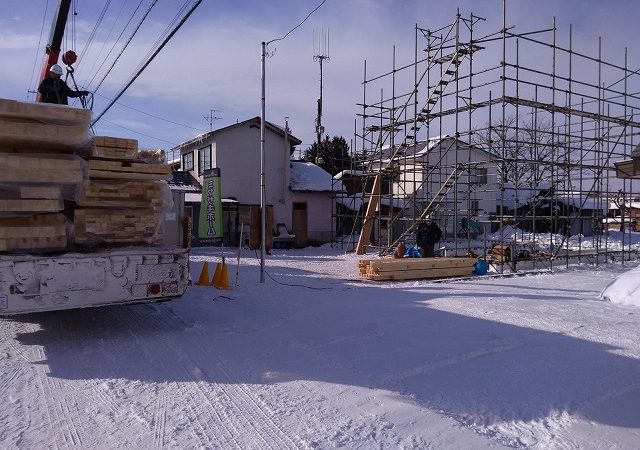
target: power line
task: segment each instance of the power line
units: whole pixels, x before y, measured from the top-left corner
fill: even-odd
[[[153,114],[144,111],[124,104],[120,102],[116,102],[117,105],[133,110],[140,113],[154,118],[160,120],[180,126],[192,129],[196,131],[202,132],[206,132],[205,130],[184,124],[169,120]],[[108,97],[98,94],[94,93],[94,95],[97,95],[103,98],[108,99]]]
[[[157,0],[153,0],[152,4],[149,7],[139,22],[115,59],[94,90],[98,90],[104,81],[111,72],[115,65],[126,49],[139,30],[142,25],[157,2]],[[127,25],[131,22],[128,22],[127,24]],[[124,34],[124,28],[123,31]]]
[[[121,128],[134,133],[159,141],[167,143],[175,147],[176,146],[180,144],[173,142],[169,141],[153,136],[137,131],[119,124],[113,122],[106,119],[102,119],[106,122],[110,124]]]
[[[104,58],[102,62],[91,79],[86,85],[91,85],[113,51],[132,21],[135,16],[142,5],[143,0],[140,0],[130,17]],[[137,31],[140,25],[139,24],[129,39],[124,45],[119,54],[117,55],[112,64],[94,90],[94,92],[98,89],[104,80],[109,74],[120,57]],[[147,14],[155,4],[157,0],[152,3],[148,10]],[[146,17],[146,13],[142,20],[143,22]],[[119,18],[122,8],[118,16]]]
[[[91,33],[84,47],[80,53],[78,60],[83,61],[85,55],[89,48],[92,44],[96,34],[102,22],[111,3],[111,0],[107,0],[105,4]]]
[[[172,31],[164,40],[160,46],[155,51],[144,63],[143,65],[116,96],[105,108],[91,124],[93,126],[115,103],[133,83],[144,70],[153,60],[158,53],[163,49],[166,44],[175,34],[200,4],[203,0],[198,0]]]
[[[283,40],[290,34],[306,22],[307,19],[323,5],[326,1],[327,0],[322,0],[320,4],[309,13],[302,21],[283,36],[283,37],[271,40],[267,44],[278,41]]]
[[[42,41],[42,37],[44,32],[44,28],[45,20],[47,15],[48,7],[48,0],[45,4],[45,10],[43,14],[43,18],[40,33],[37,49],[36,57],[35,57],[30,80],[28,86],[27,92],[29,93],[29,87],[31,87],[33,82],[34,75],[36,71],[36,67],[38,60],[38,55],[42,56],[41,49],[40,51]]]

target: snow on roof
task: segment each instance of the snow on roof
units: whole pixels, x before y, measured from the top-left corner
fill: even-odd
[[[449,135],[441,135],[417,142],[416,144],[406,148],[402,155],[396,155],[395,158],[411,159],[415,158],[419,158],[425,155],[430,151],[445,141],[450,140],[453,142],[445,149],[453,148],[456,141],[464,145],[464,148],[469,148],[468,144],[460,139],[456,139]],[[391,151],[390,145],[384,145],[381,150],[382,155],[386,158],[381,161],[386,164],[390,161]],[[481,148],[474,145],[470,147],[480,152],[487,153]]]
[[[340,192],[344,191],[344,187],[341,181],[333,178],[330,174],[320,167],[310,162],[300,161],[291,161],[290,168],[290,189],[293,191],[316,192]]]
[[[367,172],[359,170],[343,170],[334,176],[335,179],[341,179],[348,176],[362,176],[367,174]]]
[[[517,191],[513,183],[505,183],[504,188],[504,202],[505,206],[511,209],[522,206],[528,203],[533,199],[541,195],[552,187],[551,182],[543,181],[534,187],[524,186],[518,186]],[[589,210],[595,210],[600,209],[604,212],[608,211],[610,205],[600,199],[588,196],[588,194],[579,192],[563,192],[553,195],[549,195],[548,198],[582,209]],[[517,203],[516,200],[516,192],[517,194]]]
[[[534,198],[544,191],[550,188],[551,184],[547,182],[540,182],[536,187],[521,186],[515,187],[513,183],[508,182],[504,184],[504,195],[503,195],[505,207],[512,209],[519,207],[530,202]]]
[[[562,201],[567,204],[574,206],[581,209],[594,210],[600,210],[604,212],[608,211],[610,206],[608,202],[602,199],[590,197],[587,194],[574,192],[574,193],[561,194],[557,196],[558,200]]]

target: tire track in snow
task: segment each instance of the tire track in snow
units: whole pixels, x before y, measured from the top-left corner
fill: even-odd
[[[18,376],[23,374],[23,371],[21,367],[16,367],[14,366],[9,368],[9,373],[3,372],[2,378],[0,380],[0,396],[4,396],[5,392],[7,391],[11,384]]]
[[[40,329],[36,323],[20,322],[7,319],[2,320],[4,339],[8,346],[8,355],[13,355],[18,361],[13,362],[13,369],[10,375],[2,377],[2,387],[0,393],[4,394],[9,388],[11,383],[17,380],[17,375],[21,374],[28,377],[24,385],[35,383],[38,394],[35,399],[30,399],[25,407],[14,412],[15,416],[11,419],[18,421],[17,433],[14,437],[16,443],[21,442],[26,430],[32,427],[34,423],[45,429],[50,429],[53,421],[49,404],[46,400],[48,394],[43,381],[46,376],[45,369],[38,363],[44,359],[42,347],[34,345],[22,344],[18,341],[18,335],[34,333]],[[43,408],[38,408],[38,403],[45,403]],[[31,401],[35,402],[35,408],[30,407]],[[59,446],[56,438],[55,449]]]
[[[65,386],[88,399],[92,403],[96,403],[96,398],[87,393],[87,389],[96,394],[113,415],[117,412],[117,408],[114,402],[100,389],[88,380],[82,380],[86,387],[81,389],[74,386],[70,383],[65,383]],[[9,348],[12,354],[31,365],[33,364],[36,357],[41,357],[42,353],[35,354],[30,348],[34,346],[26,344],[19,344],[15,338],[7,338]],[[17,334],[25,334],[34,333],[40,330],[39,326],[33,323],[20,323],[12,322],[18,326],[16,330],[11,332]],[[10,376],[4,376],[0,382],[0,393],[3,393],[3,386],[7,385],[18,375],[12,372]],[[60,332],[65,332],[67,328],[57,327],[55,335],[58,336]],[[83,365],[83,374],[88,375]],[[31,353],[30,358],[26,355]]]
[[[181,363],[181,356],[185,355],[185,351],[176,351],[172,341],[165,336],[166,330],[154,324],[155,317],[143,314],[132,307],[117,313],[111,312],[115,319],[123,322],[140,344],[144,346],[147,353],[156,357],[159,362],[167,359],[167,349],[171,349],[175,354],[173,360],[180,364],[164,364],[166,373],[170,376],[173,371],[177,380],[187,377],[192,381],[175,381],[180,388],[181,393],[187,397],[186,406],[191,413],[189,419],[191,424],[196,424],[202,432],[196,435],[200,440],[200,446],[207,448],[232,448],[243,449],[235,437],[243,432],[234,427],[230,428],[229,424],[233,424],[229,417],[223,417],[219,414],[223,406],[216,405],[212,400],[200,387],[190,370]],[[146,329],[153,328],[154,332],[153,339],[153,345],[148,345],[146,337],[138,334],[141,328]],[[205,403],[209,404],[210,408],[201,408],[196,412],[191,405],[201,405]],[[208,436],[214,436],[223,442],[212,442]],[[182,366],[183,371],[176,371],[178,365]],[[181,399],[176,399],[176,403],[182,403]],[[142,311],[149,311],[145,307]]]
[[[177,358],[194,385],[201,395],[218,415],[224,415],[221,419],[223,424],[228,423],[233,424],[233,428],[246,436],[246,430],[255,430],[251,435],[261,442],[259,448],[281,449],[286,448],[301,448],[288,435],[284,430],[271,419],[269,412],[265,411],[266,405],[256,402],[255,396],[245,384],[238,384],[224,367],[224,363],[218,358],[212,355],[207,351],[211,347],[203,347],[201,341],[192,338],[189,332],[183,333],[181,337],[182,346],[177,347],[175,341],[164,338],[165,330],[175,327],[176,322],[184,324],[183,320],[172,312],[164,309],[162,316],[156,316],[153,324],[166,345],[183,358]],[[203,370],[192,355],[193,353],[210,357],[207,371]],[[216,378],[206,372],[211,370],[210,361],[215,358],[217,365]],[[146,324],[150,324],[149,317],[137,311],[131,314],[141,315],[140,320],[144,320]],[[220,383],[213,380],[224,380]]]
[[[63,387],[59,379],[52,377],[45,372],[39,379],[43,379],[43,387],[45,403],[52,419],[49,423],[55,435],[57,442],[61,437],[62,443],[61,447],[78,447],[82,446],[82,440],[75,423],[74,419],[81,416],[75,401],[73,407],[69,406],[68,390]],[[38,351],[43,361],[47,358],[43,348],[39,346]]]
[[[17,327],[8,332],[15,336],[7,336],[7,343],[12,354],[26,362],[32,364],[34,355],[30,358],[26,356],[29,353],[33,353],[28,345],[23,345],[17,341],[17,334],[30,334],[39,331],[39,327],[32,323],[21,323],[11,322]]]
[[[239,383],[223,361],[216,355],[207,351],[211,348],[202,346],[201,340],[193,338],[191,332],[186,332],[182,341],[189,345],[184,345],[182,349],[175,349],[175,343],[170,341],[169,345],[174,346],[175,351],[185,355],[191,364],[199,370],[206,377],[206,385],[202,387],[202,381],[196,383],[208,399],[211,395],[204,391],[207,385],[211,385],[223,395],[234,407],[233,421],[240,419],[243,423],[243,430],[247,427],[255,430],[256,434],[268,448],[289,448],[300,449],[301,445],[295,442],[284,429],[271,418],[273,412],[260,400],[256,396],[251,387],[244,383]],[[217,375],[221,375],[220,379],[222,383],[212,381],[212,377],[200,368],[197,363],[191,355],[193,351],[200,355],[205,354],[216,361]],[[172,311],[167,311],[166,315],[159,320],[169,326],[172,324],[165,317],[170,314],[175,321],[185,322]],[[186,367],[186,373],[192,373]],[[265,433],[269,437],[269,441],[265,437]]]
[[[167,400],[164,394],[160,394],[155,411],[154,422],[154,431],[153,448],[159,450],[164,448],[164,441],[166,421],[167,407]]]

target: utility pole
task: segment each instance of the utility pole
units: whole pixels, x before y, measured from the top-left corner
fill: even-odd
[[[221,110],[213,109],[211,109],[209,115],[203,115],[203,118],[209,123],[210,127],[210,131],[213,131],[213,121],[222,119],[222,117],[218,117],[213,113],[217,112],[221,112]]]
[[[265,174],[265,101],[266,96],[265,89],[265,62],[268,42],[261,42],[261,109],[260,132],[260,203],[261,219],[260,221],[261,227],[260,280],[261,284],[265,282],[265,266],[266,244],[266,197]]]
[[[313,163],[317,164],[321,146],[322,136],[324,132],[324,128],[322,124],[323,87],[323,63],[325,60],[329,61],[329,31],[319,31],[316,40],[316,34],[314,31],[314,61],[319,61],[320,73],[320,95],[317,101],[317,116],[315,126],[317,141],[317,148]]]

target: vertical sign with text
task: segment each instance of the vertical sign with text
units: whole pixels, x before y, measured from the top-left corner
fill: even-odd
[[[198,235],[199,239],[220,239],[223,237],[222,220],[222,203],[220,169],[218,168],[204,170],[203,177],[202,197],[199,218]]]

